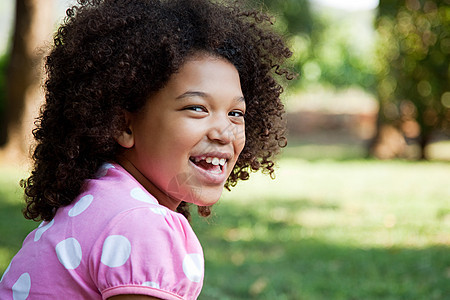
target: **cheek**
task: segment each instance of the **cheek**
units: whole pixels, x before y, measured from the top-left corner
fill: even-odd
[[[235,153],[236,152],[238,156],[242,151],[245,145],[246,139],[245,131],[245,127],[241,127],[238,131],[238,134],[235,135],[234,145],[235,149]]]
[[[168,156],[171,165],[180,159],[184,160],[189,153],[198,141],[200,139],[199,134],[195,131],[195,127],[190,126],[190,124],[185,124],[174,123],[170,125],[172,126],[166,128],[162,131],[158,132],[158,142],[161,146],[160,154],[164,156]]]
[[[205,135],[204,130],[202,130],[203,126],[194,120],[181,120],[171,125],[170,132],[171,140],[177,145],[191,145],[197,143]]]

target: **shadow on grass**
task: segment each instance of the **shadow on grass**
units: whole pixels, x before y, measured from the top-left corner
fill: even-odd
[[[449,248],[444,246],[434,246],[420,249],[391,247],[385,248],[358,248],[354,246],[327,242],[308,235],[308,230],[298,225],[271,218],[270,210],[277,208],[269,206],[245,209],[241,206],[229,203],[223,203],[214,208],[216,216],[207,221],[194,217],[193,225],[204,248],[206,263],[205,285],[199,300],[206,299],[445,299],[450,293],[450,261]],[[314,204],[306,200],[299,200],[296,209]],[[277,206],[291,207],[293,202],[286,203],[277,201]],[[334,209],[332,206],[323,209]]]
[[[206,273],[203,292],[198,300],[255,299],[423,299],[445,299],[450,293],[450,262],[449,247],[441,246],[433,246],[419,249],[394,247],[380,248],[360,248],[350,245],[327,242],[319,238],[300,225],[283,220],[283,211],[288,210],[294,212],[313,207],[323,210],[334,210],[340,208],[333,203],[319,204],[305,199],[277,201],[263,201],[256,207],[245,207],[233,202],[222,203],[214,207],[215,216],[206,220],[194,217],[193,226],[204,248],[206,260]],[[8,257],[0,268],[1,275],[10,259],[20,247],[25,236],[38,225],[34,222],[26,221],[21,214],[21,204],[17,199],[13,201],[8,197],[18,197],[0,188],[0,250]]]

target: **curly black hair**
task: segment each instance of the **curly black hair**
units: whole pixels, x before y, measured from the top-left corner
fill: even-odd
[[[293,73],[282,67],[291,54],[282,37],[271,30],[271,19],[265,14],[257,10],[250,10],[240,3],[221,3],[205,0],[78,0],[78,5],[67,10],[66,17],[54,37],[54,47],[46,59],[47,78],[45,83],[46,100],[33,132],[37,143],[33,153],[34,167],[30,177],[21,183],[25,190],[26,206],[23,212],[27,219],[50,221],[59,207],[69,205],[79,193],[85,180],[93,177],[102,163],[114,160],[122,149],[114,139],[125,127],[124,109],[133,112],[139,111],[144,105],[149,96],[162,88],[172,75],[181,67],[188,57],[200,51],[225,58],[235,66],[239,73],[247,108],[245,120],[246,144],[225,186],[228,190],[240,180],[248,180],[250,172],[261,169],[272,176],[274,171],[274,156],[286,145],[284,117],[284,107],[280,100],[283,88],[274,78],[277,73],[283,79],[292,79]],[[177,210],[189,218],[188,203],[182,202]],[[199,214],[209,215],[209,207],[199,207]]]

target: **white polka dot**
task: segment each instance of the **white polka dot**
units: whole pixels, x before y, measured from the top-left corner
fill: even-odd
[[[80,214],[86,210],[92,202],[94,197],[91,195],[85,195],[77,201],[73,207],[69,210],[68,214],[70,217],[74,217]]]
[[[34,240],[35,242],[39,240],[44,232],[48,230],[54,223],[54,219],[49,222],[43,226],[44,222],[39,226],[35,233]]]
[[[81,246],[78,241],[74,238],[69,238],[64,240],[57,244],[55,249],[58,258],[62,265],[67,269],[76,269],[80,265],[82,257],[82,251]]]
[[[115,168],[114,165],[113,165],[109,163],[104,163],[99,169],[96,174],[95,176],[97,179],[102,177],[105,176],[110,168]]]
[[[166,216],[167,212],[167,210],[165,208],[161,207],[150,207],[150,210],[154,213],[159,215]]]
[[[30,291],[31,285],[31,279],[29,274],[27,273],[23,273],[18,279],[12,287],[13,297],[14,300],[23,300],[27,299],[28,296]]]
[[[111,235],[105,239],[103,246],[101,260],[102,263],[110,267],[119,267],[123,265],[128,259],[131,253],[131,244],[127,238],[121,235]]]
[[[140,188],[138,187],[135,188],[130,191],[131,198],[132,197],[137,200],[148,203],[157,204],[159,203],[151,196]]]
[[[204,270],[204,263],[202,255],[195,253],[191,254],[187,254],[184,259],[183,262],[183,270],[188,279],[194,282],[200,282],[203,276]]]
[[[158,283],[150,281],[145,281],[147,282],[142,283],[142,286],[146,286],[159,289],[160,287],[160,285]]]
[[[12,260],[4,272],[0,280],[0,284],[2,282],[5,277],[5,276],[8,272],[11,266]]]

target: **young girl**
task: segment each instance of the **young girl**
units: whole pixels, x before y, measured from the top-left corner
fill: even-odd
[[[242,11],[238,4],[220,4],[206,0],[79,0],[79,6],[68,10],[65,21],[56,34],[54,47],[47,59],[46,101],[34,131],[37,144],[33,156],[35,164],[31,175],[23,184],[27,198],[26,218],[45,221],[26,237],[22,248],[13,259],[3,275],[0,285],[0,299],[196,299],[201,291],[204,273],[203,251],[189,223],[188,202],[197,205],[202,216],[209,215],[211,206],[220,198],[224,186],[228,189],[240,180],[248,180],[250,172],[258,170],[273,174],[273,157],[285,143],[282,104],[279,99],[282,89],[273,77],[275,73],[289,79],[292,75],[280,66],[291,54],[280,37],[269,29],[270,18],[260,12]]]

